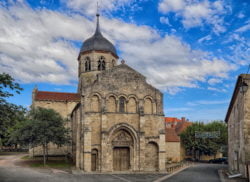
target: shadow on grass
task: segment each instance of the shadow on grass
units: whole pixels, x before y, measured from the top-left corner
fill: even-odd
[[[61,157],[50,157],[48,161],[47,160],[45,167],[43,163],[43,158],[41,157],[36,157],[32,158],[27,155],[21,158],[22,160],[18,162],[18,165],[31,167],[38,168],[49,168],[66,169],[70,169],[73,165],[74,164],[70,161],[66,161],[65,158]]]
[[[27,152],[0,152],[0,156],[3,155],[1,156],[12,155],[25,154],[27,154]]]

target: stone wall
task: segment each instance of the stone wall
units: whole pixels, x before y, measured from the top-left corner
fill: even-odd
[[[250,146],[249,148],[250,140],[250,89],[245,93],[240,92],[240,87],[242,84],[242,76],[245,82],[250,86],[250,75],[241,75],[238,79],[230,105],[229,109],[232,108],[228,112],[227,116],[228,132],[228,154],[229,170],[233,171],[237,171],[241,173],[245,178],[247,174],[246,169],[246,164],[250,159]]]
[[[33,107],[41,107],[49,109],[52,109],[59,113],[64,119],[70,119],[70,118],[71,113],[75,106],[76,106],[77,102],[69,101],[71,102],[61,101],[41,101],[33,100],[32,108]],[[69,153],[72,153],[72,146],[65,146],[59,147],[51,143],[48,146],[48,154],[51,155],[65,155]],[[43,155],[43,151],[41,146],[39,146],[37,147],[31,148],[29,151],[29,155],[32,156],[39,156]],[[70,121],[66,122],[65,127],[70,128],[71,128],[71,121],[69,120]]]
[[[170,161],[175,162],[180,162],[181,158],[181,147],[180,142],[166,142],[166,162]]]
[[[93,155],[98,157],[98,162],[93,163],[98,166],[95,170],[103,172],[114,171],[114,148],[127,147],[130,153],[129,160],[129,171],[160,171],[165,170],[165,130],[162,103],[162,93],[147,83],[145,77],[128,66],[123,64],[98,73],[81,73],[81,86],[79,90],[82,96],[81,103],[81,107],[77,107],[73,112],[72,117],[72,124],[78,127],[72,126],[73,132],[77,135],[73,137],[75,141],[73,146],[76,155],[75,160],[77,167],[87,172],[92,171],[93,161]],[[121,142],[114,138],[120,132],[122,137],[118,137]],[[76,116],[78,112],[81,113],[79,119]],[[79,131],[79,125],[76,123],[81,123],[81,131]],[[153,165],[148,165],[149,159]]]

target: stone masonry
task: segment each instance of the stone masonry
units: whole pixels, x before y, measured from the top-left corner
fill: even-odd
[[[247,164],[250,160],[250,91],[249,87],[246,92],[242,92],[241,89],[244,84],[250,85],[250,74],[241,74],[238,78],[234,91],[228,110],[225,121],[227,122],[228,126],[228,152],[229,170],[241,173],[245,178],[247,175]]]

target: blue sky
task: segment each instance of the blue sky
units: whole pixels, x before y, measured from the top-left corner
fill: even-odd
[[[237,77],[240,73],[246,73],[250,62],[250,2],[246,0],[158,0],[99,0],[101,16],[101,28],[104,35],[115,44],[121,59],[125,60],[128,65],[134,68],[146,76],[149,83],[160,89],[164,94],[164,110],[167,117],[186,117],[193,121],[206,121],[224,119]],[[16,95],[8,100],[14,103],[23,105],[27,108],[31,103],[31,92],[36,84],[39,90],[66,92],[76,92],[77,82],[77,58],[82,42],[93,34],[95,26],[96,0],[0,0],[0,72],[6,72],[12,75],[21,85],[24,89],[21,95]]]

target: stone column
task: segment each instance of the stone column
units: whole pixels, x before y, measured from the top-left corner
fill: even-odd
[[[165,166],[166,154],[165,139],[165,130],[162,130],[158,133],[160,134],[159,147],[159,171],[164,171],[166,170]]]
[[[80,111],[81,110],[77,109],[76,114],[76,123],[75,121],[76,125],[76,168],[79,169],[80,169],[80,148],[81,144],[80,135],[81,132],[80,127]]]
[[[139,150],[138,148],[139,152],[139,162],[138,160],[139,165],[138,168],[139,166],[139,171],[144,171],[145,161],[145,145],[146,147],[145,138],[145,129],[144,131],[145,119],[144,115],[143,102],[144,102],[143,99],[140,99],[139,102]]]
[[[83,144],[84,142],[83,151],[83,156],[84,160],[83,163],[83,167],[85,172],[91,172],[91,132],[92,134],[90,127],[89,127],[85,125],[83,129],[83,141],[84,139]]]

